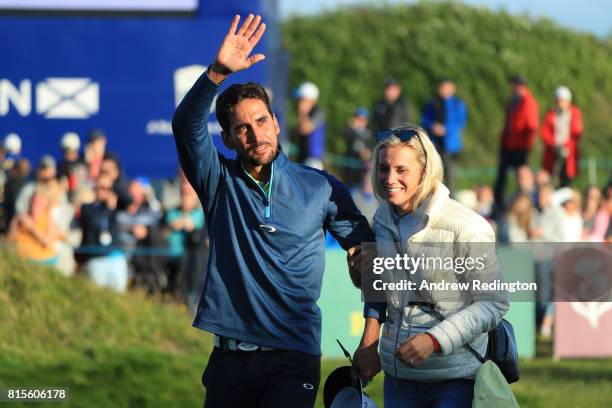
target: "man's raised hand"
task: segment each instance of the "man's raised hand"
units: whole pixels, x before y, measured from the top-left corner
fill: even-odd
[[[226,36],[217,53],[215,61],[209,72],[211,79],[218,83],[225,79],[225,77],[231,73],[246,69],[265,58],[264,54],[259,54],[249,55],[261,38],[266,28],[266,24],[261,22],[261,16],[257,15],[257,17],[250,13],[239,29],[238,26],[240,16],[236,15],[233,20]]]

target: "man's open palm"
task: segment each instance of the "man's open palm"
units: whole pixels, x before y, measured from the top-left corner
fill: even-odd
[[[265,58],[264,54],[249,55],[261,38],[266,28],[266,24],[261,22],[261,17],[258,15],[249,14],[245,21],[237,31],[240,16],[236,15],[233,20],[227,35],[218,51],[215,62],[216,68],[224,75],[246,69]]]

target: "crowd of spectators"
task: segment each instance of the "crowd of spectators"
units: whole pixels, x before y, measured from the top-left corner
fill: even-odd
[[[536,241],[561,242],[604,241],[612,239],[610,216],[612,209],[612,187],[592,186],[582,193],[572,188],[572,183],[578,173],[579,142],[583,132],[582,113],[572,101],[572,94],[569,88],[560,85],[553,92],[553,103],[540,122],[540,109],[528,86],[527,79],[521,75],[514,75],[508,79],[511,95],[506,108],[506,118],[500,132],[500,150],[496,180],[493,185],[481,185],[465,190],[456,191],[454,177],[458,156],[463,149],[464,143],[462,134],[468,120],[468,109],[465,103],[457,94],[457,86],[451,78],[444,78],[439,81],[437,92],[422,108],[420,125],[425,129],[443,159],[445,176],[444,181],[454,197],[475,210],[489,220],[496,228],[500,242],[519,242]],[[402,92],[401,84],[396,79],[388,78],[384,83],[382,99],[374,103],[372,115],[365,106],[356,108],[343,133],[345,145],[343,181],[353,189],[353,198],[364,213],[369,215],[376,206],[371,189],[371,157],[377,131],[409,124],[414,114],[414,107]],[[536,174],[528,164],[528,156],[539,138],[543,146],[541,165]],[[516,190],[509,194],[505,193],[509,170],[515,170]]]
[[[582,112],[572,101],[572,94],[568,87],[560,86],[555,89],[553,95],[554,102],[540,123],[540,109],[528,86],[527,79],[520,74],[509,78],[511,96],[506,107],[506,117],[500,133],[500,145],[496,180],[493,185],[480,185],[457,191],[454,178],[458,157],[464,146],[462,134],[468,119],[468,109],[463,100],[457,96],[457,86],[450,78],[439,80],[437,94],[426,103],[421,112],[421,125],[427,132],[443,160],[445,183],[455,198],[487,219],[495,229],[500,243],[507,245],[515,243],[532,243],[531,252],[537,254],[545,242],[550,247],[560,243],[599,242],[612,242],[612,181],[605,187],[591,185],[582,193],[571,186],[579,171],[579,144],[583,131]],[[369,220],[378,206],[371,188],[371,156],[377,131],[409,124],[414,113],[414,107],[402,93],[401,85],[395,79],[388,79],[384,85],[383,99],[375,103],[371,122],[366,108],[357,108],[349,120],[344,134],[347,160],[344,180],[352,189],[353,200]],[[552,301],[554,295],[553,256],[547,258],[537,255],[534,259],[535,280],[538,284],[536,321],[541,335],[547,337],[551,335],[554,321],[554,309]],[[538,139],[544,145],[541,166],[536,173],[528,164],[529,155]],[[506,194],[509,170],[514,170],[516,188],[512,193]]]
[[[21,256],[38,263],[55,266],[65,276],[83,273],[97,284],[119,292],[141,287],[151,294],[166,294],[184,301],[192,311],[196,308],[208,260],[206,223],[197,195],[180,170],[174,179],[154,182],[145,177],[129,178],[123,174],[120,159],[106,148],[106,136],[102,130],[92,130],[83,149],[77,133],[67,132],[60,141],[61,159],[58,164],[52,155],[42,157],[31,172],[30,162],[21,155],[21,139],[15,134],[6,135],[0,150],[0,231]],[[521,75],[509,80],[513,90],[501,136],[498,176],[494,186],[481,185],[456,191],[454,179],[457,156],[463,148],[462,132],[467,123],[467,106],[456,94],[457,86],[449,77],[439,81],[438,92],[422,108],[422,123],[443,158],[446,182],[455,198],[488,219],[495,228],[500,242],[612,242],[612,184],[603,189],[592,185],[582,193],[570,187],[578,171],[578,141],[582,133],[581,112],[571,102],[571,91],[562,85],[554,92],[555,102],[539,126],[539,108]],[[414,107],[402,93],[401,84],[390,77],[384,84],[383,98],[373,105],[372,113],[365,107],[356,108],[343,133],[345,144],[345,164],[341,179],[351,187],[353,200],[370,221],[378,205],[371,187],[371,162],[376,130],[395,127],[409,122],[414,113]],[[319,90],[314,83],[303,83],[297,91],[298,126],[295,131],[298,143],[297,161],[322,168],[325,136],[325,117],[318,104]],[[527,165],[527,156],[539,134],[544,147],[542,166],[536,173]],[[507,196],[504,192],[509,168],[516,170],[516,190]]]
[[[144,177],[129,179],[122,173],[120,159],[106,149],[106,137],[100,129],[90,133],[81,157],[81,139],[76,133],[66,133],[61,140],[62,159],[58,164],[52,155],[45,155],[36,164],[32,175],[29,160],[21,155],[21,140],[15,133],[7,136],[0,151],[1,174],[0,178],[1,206],[0,227],[7,245],[13,246],[19,255],[36,263],[54,266],[66,277],[82,273],[99,285],[121,293],[131,288],[144,288],[148,294],[159,294],[183,300],[194,312],[201,289],[207,256],[207,236],[203,211],[199,204],[196,193],[180,171],[175,179],[156,184]]]

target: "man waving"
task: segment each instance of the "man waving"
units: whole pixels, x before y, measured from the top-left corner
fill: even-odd
[[[236,15],[213,63],[194,85],[177,109],[173,121],[175,139],[182,167],[188,179],[197,191],[208,221],[210,252],[208,271],[194,326],[215,334],[215,346],[202,379],[206,392],[205,407],[310,407],[314,404],[320,376],[321,313],[316,304],[320,291],[325,259],[325,232],[329,231],[346,250],[373,239],[369,226],[352,201],[345,186],[327,173],[289,161],[278,145],[279,127],[264,88],[257,83],[233,84],[217,97],[216,110],[224,144],[238,153],[235,160],[227,159],[216,151],[207,129],[209,109],[221,83],[232,73],[246,69],[265,58],[262,54],[249,55],[264,33],[265,25],[259,16],[250,15],[238,29],[240,17]]]

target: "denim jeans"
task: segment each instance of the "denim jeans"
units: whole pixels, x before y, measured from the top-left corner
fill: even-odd
[[[550,259],[551,260],[541,260],[535,262],[535,282],[537,283],[536,302],[536,323],[539,328],[544,317],[554,315],[554,294],[555,290],[554,283],[554,260]]]
[[[449,380],[437,382],[421,382],[413,380],[397,379],[391,375],[385,374],[384,385],[384,407],[390,408],[471,408],[474,392],[474,380],[464,379]]]
[[[128,279],[128,267],[126,257],[121,253],[114,252],[106,256],[96,257],[90,260],[86,264],[86,269],[88,277],[94,281],[99,286],[109,288],[121,294],[126,291]]]

